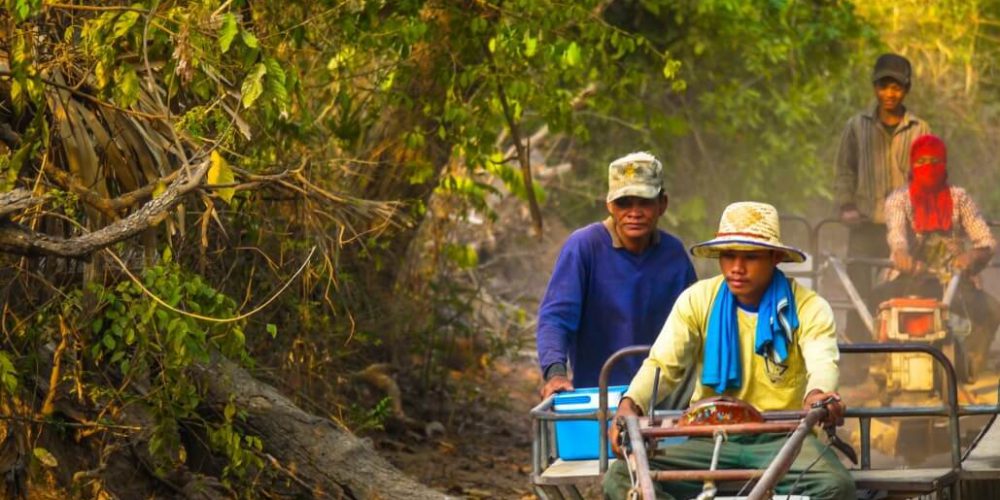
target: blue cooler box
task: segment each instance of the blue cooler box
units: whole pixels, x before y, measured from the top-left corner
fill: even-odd
[[[566,460],[587,460],[599,458],[598,424],[596,420],[555,421],[556,448],[559,458]],[[599,401],[599,388],[583,388],[567,392],[557,393],[554,399],[553,409],[558,414],[569,414],[592,413],[598,411]],[[618,403],[623,394],[627,390],[627,386],[613,386],[608,388],[608,409],[612,412],[617,409]],[[609,441],[608,449],[609,456],[612,456]]]

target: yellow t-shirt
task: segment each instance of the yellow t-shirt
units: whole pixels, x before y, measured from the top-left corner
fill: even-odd
[[[827,301],[811,290],[790,279],[800,326],[794,333],[783,369],[753,351],[757,314],[738,309],[738,323],[743,385],[738,389],[728,389],[723,394],[741,399],[762,411],[801,409],[803,397],[815,388],[825,392],[836,390],[839,374],[837,363],[839,358],[833,311]],[[661,368],[658,390],[658,402],[663,400],[680,382],[687,366],[695,366],[696,384],[691,402],[718,394],[711,388],[700,384],[706,330],[714,299],[724,280],[722,275],[697,282],[680,295],[646,359],[625,394],[646,412],[651,398],[655,368]]]

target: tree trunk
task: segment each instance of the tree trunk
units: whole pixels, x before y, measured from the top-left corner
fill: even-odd
[[[399,498],[418,499],[443,499],[447,497],[418,483],[398,470],[382,458],[364,441],[338,428],[329,420],[306,413],[273,387],[259,381],[238,365],[217,354],[209,364],[196,366],[195,373],[205,388],[205,404],[220,413],[232,397],[237,406],[247,411],[247,418],[242,424],[246,432],[260,437],[264,445],[264,451],[275,457],[281,466],[310,488],[315,498],[390,499]]]

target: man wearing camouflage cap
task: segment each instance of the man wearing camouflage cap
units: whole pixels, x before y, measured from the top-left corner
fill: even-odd
[[[664,190],[662,165],[652,154],[639,152],[617,159],[609,165],[609,189],[606,202],[610,217],[575,231],[563,246],[539,309],[537,333],[538,356],[545,383],[541,392],[543,399],[554,393],[581,387],[596,387],[602,365],[612,353],[626,346],[652,344],[679,294],[697,278],[681,242],[676,237],[657,229],[657,222],[667,208],[668,198]],[[619,363],[610,380],[611,384],[627,384],[640,365],[636,358],[631,364]],[[567,360],[572,371],[573,381],[568,377]]]

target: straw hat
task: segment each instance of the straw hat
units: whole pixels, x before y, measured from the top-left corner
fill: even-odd
[[[807,259],[804,251],[783,244],[780,240],[780,227],[778,211],[772,205],[758,202],[738,202],[729,205],[722,214],[718,231],[715,238],[695,245],[690,249],[691,255],[708,258],[717,258],[722,251],[752,251],[766,249],[784,252],[784,262],[803,262]]]

